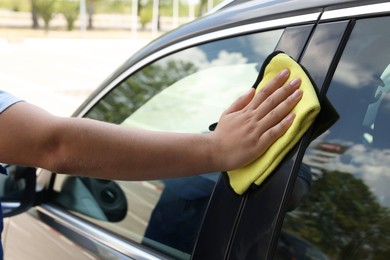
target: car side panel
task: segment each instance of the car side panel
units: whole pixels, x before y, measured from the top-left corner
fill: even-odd
[[[304,150],[310,137],[310,129],[300,142],[287,156],[271,176],[258,188],[251,191],[246,194],[246,201],[241,213],[239,222],[237,225],[236,234],[233,240],[230,253],[228,259],[260,259],[272,259],[275,250],[279,235],[280,225],[283,219],[293,188],[296,179],[300,170],[300,164]],[[310,40],[309,45],[315,42],[317,47],[318,36],[322,38],[321,45],[324,50],[319,52],[324,54],[324,62],[319,70],[313,71],[314,67],[306,67],[310,74],[316,75],[313,78],[319,88],[322,87],[323,80],[322,75],[326,75],[339,45],[342,39],[348,23],[345,21],[317,27],[315,32]],[[331,35],[331,38],[323,37],[325,32]],[[305,46],[300,46],[302,52]],[[326,39],[332,39],[327,42]]]
[[[209,205],[193,255],[193,259],[263,259],[261,258],[247,258],[249,252],[256,246],[256,251],[267,252],[268,243],[258,243],[260,238],[263,242],[272,236],[272,230],[273,222],[279,210],[278,205],[282,202],[283,194],[278,187],[286,186],[284,176],[289,176],[292,164],[290,163],[284,165],[280,170],[282,173],[275,176],[272,181],[268,181],[259,189],[254,189],[241,196],[235,195],[229,185],[227,176],[225,175],[219,180]],[[294,58],[298,58],[303,49],[309,37],[314,24],[307,25],[292,27],[286,29],[280,40],[276,50],[281,50],[286,49]],[[269,202],[271,199],[276,202],[271,205]],[[235,214],[224,214],[227,212],[235,212]],[[237,238],[241,240],[239,246],[237,243]],[[243,220],[243,216],[249,218],[248,220]],[[233,232],[229,229],[233,226]],[[229,217],[227,220],[225,216]],[[238,225],[237,229],[234,227]]]

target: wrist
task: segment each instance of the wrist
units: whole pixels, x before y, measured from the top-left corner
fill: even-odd
[[[222,151],[220,141],[219,142],[218,137],[213,131],[212,133],[204,134],[205,140],[206,145],[205,146],[207,156],[206,161],[210,168],[210,172],[217,171],[223,171],[227,170],[224,162],[226,162],[225,157]]]

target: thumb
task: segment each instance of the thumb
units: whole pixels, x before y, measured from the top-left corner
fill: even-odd
[[[224,114],[227,114],[235,112],[241,110],[248,105],[253,98],[255,93],[255,89],[253,88],[251,88],[248,92],[241,96],[232,103],[229,108],[225,110]]]

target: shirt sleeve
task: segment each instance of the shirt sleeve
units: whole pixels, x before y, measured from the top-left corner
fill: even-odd
[[[8,93],[1,90],[0,91],[0,114],[9,107],[14,104],[21,101],[20,99]],[[0,174],[7,174],[7,172],[5,168],[4,168],[2,164],[0,164]],[[1,218],[0,221],[1,223]],[[1,258],[1,254],[0,256]]]
[[[18,102],[22,101],[22,100],[8,93],[1,90],[0,91],[0,113],[1,113],[6,109],[12,105]]]

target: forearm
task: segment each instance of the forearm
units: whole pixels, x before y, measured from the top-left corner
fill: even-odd
[[[60,138],[58,150],[53,157],[54,167],[62,173],[67,173],[94,176],[100,178],[121,179],[134,180],[184,176],[214,171],[218,168],[213,161],[212,154],[212,141],[207,134],[185,134],[147,131],[113,125],[92,120],[74,119],[64,119],[60,122],[58,134]]]
[[[164,133],[145,131],[87,119],[75,118],[62,118],[54,116],[35,106],[27,103],[17,103],[1,115],[0,134],[0,162],[19,165],[39,167],[60,173],[65,173],[103,178],[135,180],[161,178],[175,176],[182,176],[214,170],[209,154],[209,138],[205,135],[199,135]]]

